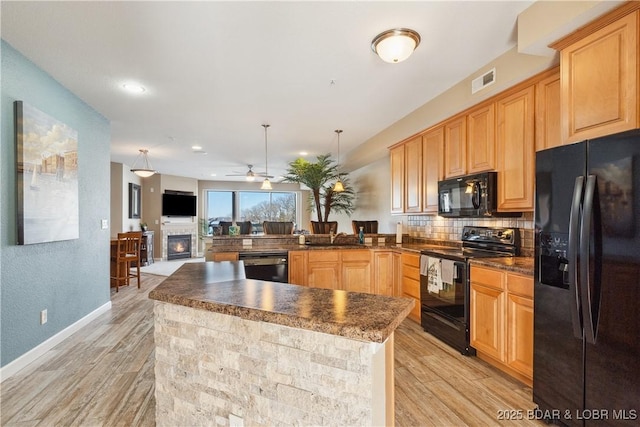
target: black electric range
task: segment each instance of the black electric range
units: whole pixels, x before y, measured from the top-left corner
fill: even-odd
[[[421,298],[421,324],[423,329],[466,355],[472,355],[476,352],[470,345],[469,312],[470,301],[469,260],[475,258],[516,256],[519,250],[520,240],[518,229],[465,226],[461,235],[462,244],[461,248],[442,247],[421,250],[420,266]]]

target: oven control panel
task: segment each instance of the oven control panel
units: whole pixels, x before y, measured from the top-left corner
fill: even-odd
[[[468,242],[497,243],[509,245],[518,245],[517,241],[519,234],[516,229],[510,228],[495,228],[470,226],[466,226],[463,228],[462,239],[463,242]]]

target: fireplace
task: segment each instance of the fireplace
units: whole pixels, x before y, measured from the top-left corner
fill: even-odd
[[[182,259],[187,258],[191,258],[191,235],[187,234],[185,235],[171,235],[167,236],[167,259],[170,260]]]

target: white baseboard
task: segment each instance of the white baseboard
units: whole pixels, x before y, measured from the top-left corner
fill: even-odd
[[[13,376],[21,370],[38,359],[54,347],[104,313],[110,310],[112,303],[109,301],[103,305],[79,320],[48,339],[21,356],[4,366],[0,368],[0,382],[1,382]]]

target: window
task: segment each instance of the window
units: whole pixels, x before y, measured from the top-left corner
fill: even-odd
[[[252,234],[263,234],[262,225],[264,221],[286,221],[297,222],[297,198],[295,192],[234,191],[217,191],[211,190],[206,192],[207,204],[208,230],[210,235],[218,233],[220,221],[252,221]]]

